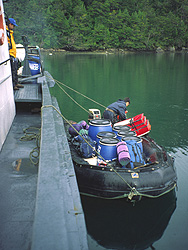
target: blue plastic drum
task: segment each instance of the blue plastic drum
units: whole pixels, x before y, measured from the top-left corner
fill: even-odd
[[[129,137],[136,136],[136,132],[134,131],[128,131],[120,130],[117,135],[117,137],[120,141],[123,137]]]
[[[112,128],[111,123],[109,120],[103,119],[94,119],[89,122],[89,127],[88,134],[91,138],[92,139],[95,141],[97,140],[97,135],[99,132],[106,131],[112,132]]]
[[[30,58],[37,59],[37,61],[33,60],[32,62],[32,59],[29,60],[29,65],[31,73],[32,76],[38,74],[42,73],[41,72],[41,64],[38,62],[36,62],[40,60],[39,56],[31,56]]]
[[[114,125],[113,128],[113,132],[116,133],[116,136],[120,130],[124,131],[128,131],[126,132],[131,131],[131,128],[127,126]]]
[[[99,144],[99,141],[103,138],[116,138],[116,134],[113,132],[105,131],[101,131],[103,132],[99,132],[97,135],[96,141],[97,143],[97,148]]]
[[[98,152],[107,162],[110,161],[117,159],[117,151],[116,146],[119,141],[117,138],[103,138],[99,141]],[[99,155],[98,157],[99,161],[101,159]]]

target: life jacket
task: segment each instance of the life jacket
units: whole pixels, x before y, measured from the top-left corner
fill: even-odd
[[[14,40],[13,31],[13,30],[8,29],[8,26],[6,26],[7,33],[7,37],[9,46],[9,52],[10,56],[14,56],[12,57],[16,58],[16,44]]]

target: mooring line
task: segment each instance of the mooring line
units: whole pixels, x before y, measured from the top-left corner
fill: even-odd
[[[60,87],[59,84],[60,84],[74,92],[82,96],[98,105],[106,109],[107,107],[94,100],[87,96],[74,89],[63,83],[57,80],[50,76],[47,77],[53,80],[57,83],[58,87]],[[72,100],[74,99],[72,98],[71,98]],[[61,89],[64,91],[62,88]],[[66,94],[68,95],[67,92]],[[78,103],[77,104],[80,106]],[[69,96],[70,98],[70,95]]]
[[[64,116],[55,106],[51,105],[45,105],[41,107],[41,112],[43,109],[44,108],[53,108],[67,123],[74,129],[77,134],[78,132],[78,136],[79,134],[83,140],[92,148],[93,148],[89,143],[72,125]],[[106,160],[95,150],[94,150],[104,161],[108,167],[109,167],[124,181],[131,190],[132,193],[134,190],[134,193],[137,192],[135,188],[133,187],[131,187],[131,185],[116,171],[113,167],[108,165],[108,161],[107,163]]]
[[[174,185],[171,189],[166,191],[159,195],[155,196],[144,194],[140,193],[136,188],[131,186],[112,166],[109,166],[108,162],[95,150],[94,150],[104,161],[108,167],[116,173],[126,184],[131,190],[129,194],[128,195],[124,195],[121,197],[128,197],[129,200],[132,200],[133,197],[136,196],[152,198],[157,198],[165,194],[174,189],[176,185]],[[54,80],[57,84],[60,89],[73,101],[85,111],[88,113],[90,112],[87,110],[72,98],[60,85],[64,85],[63,86],[68,88],[69,89],[93,102],[106,109],[106,106],[103,105],[97,102],[83,94],[77,91],[63,83],[53,78],[48,76],[50,78]],[[47,108],[50,107],[56,110],[57,113],[73,128],[78,135],[80,135],[83,140],[91,147],[93,148],[89,143],[72,125],[57,109],[57,108],[52,105],[45,105],[41,107],[41,112],[43,108]],[[133,170],[132,172],[134,172]]]
[[[58,82],[57,84],[62,91],[74,102],[81,108],[88,113],[90,112],[87,110],[81,105],[70,96],[59,84]]]

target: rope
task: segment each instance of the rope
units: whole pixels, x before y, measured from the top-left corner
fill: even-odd
[[[147,194],[143,194],[138,191],[137,190],[136,188],[131,186],[114,168],[108,164],[104,158],[95,150],[94,150],[104,161],[106,164],[106,165],[110,167],[110,169],[114,171],[126,184],[131,190],[129,193],[130,194],[125,194],[121,196],[119,196],[112,198],[104,198],[107,199],[116,199],[128,197],[129,200],[133,200],[131,199],[135,196],[140,196],[140,198],[141,200],[141,197],[154,198],[158,198],[165,194],[166,194],[171,191],[176,187],[176,182],[172,188],[156,196],[149,195]],[[89,143],[74,127],[59,111],[55,106],[51,105],[45,105],[41,107],[41,111],[45,108],[53,108],[68,124],[74,129],[76,133],[78,133],[81,137],[89,146],[93,148]],[[93,196],[95,195],[90,195],[86,194],[89,196]],[[95,197],[97,197],[96,195]],[[102,196],[101,198],[103,198]]]
[[[88,113],[90,112],[87,110],[76,101],[62,88],[59,84],[58,82],[57,84],[61,90],[63,90],[64,93],[74,102],[79,106],[85,111]]]
[[[23,130],[24,134],[25,135],[20,138],[20,141],[27,141],[36,140],[36,147],[34,147],[32,151],[30,153],[30,161],[35,165],[37,165],[39,162],[40,146],[41,130],[40,128],[33,127],[29,127]],[[32,130],[36,130],[36,132],[35,132]],[[32,131],[29,131],[30,130]]]
[[[50,107],[54,109],[68,124],[74,129],[76,133],[78,133],[81,137],[89,146],[93,148],[89,143],[72,125],[57,109],[57,108],[52,105],[45,105],[41,107],[41,110],[43,110],[43,108],[48,108]],[[106,160],[95,150],[94,150],[96,154],[98,154],[103,160],[106,164],[108,166],[122,179],[131,190],[132,191],[134,190],[135,193],[135,188],[131,187],[131,185],[116,171],[111,165],[110,167],[107,161],[106,163]]]
[[[98,105],[106,109],[107,107],[90,98],[74,89],[59,81],[50,76],[47,77],[53,80],[57,83],[58,87],[62,89],[64,92],[66,94],[77,104],[83,109],[87,112],[90,113],[79,104],[71,97],[70,96],[62,87],[59,86],[62,85],[67,88],[76,93],[93,102]]]
[[[109,166],[109,165],[103,157],[95,150],[94,150],[96,154],[100,156],[106,164],[108,166],[122,179],[131,190],[129,193],[130,194],[125,194],[121,196],[119,196],[115,199],[121,198],[128,197],[129,201],[130,199],[131,201],[134,196],[138,196],[142,197],[142,196],[150,198],[157,198],[169,192],[176,187],[176,182],[174,185],[170,190],[168,190],[161,194],[156,196],[149,195],[138,192],[135,187],[132,187],[121,175],[111,166]],[[61,82],[57,80],[50,76],[47,77],[50,78],[55,81],[59,88],[74,102],[85,111],[88,113],[90,112],[87,110],[76,101],[65,91],[62,86],[64,86],[65,87],[84,97],[89,100],[106,109],[107,107],[99,103],[83,94],[77,91]],[[57,113],[74,129],[76,133],[78,133],[85,142],[91,147],[92,147],[86,139],[79,133],[65,117],[52,105],[44,105],[46,106],[42,106],[41,111],[43,108],[47,108],[50,107],[56,110]],[[130,125],[134,126],[134,123]],[[61,86],[59,85],[63,85]]]
[[[129,194],[124,194],[119,196],[107,198],[108,197],[102,197],[86,193],[81,192],[81,194],[87,196],[91,197],[100,198],[108,200],[114,200],[118,199],[127,198],[127,197],[131,200],[132,198],[130,196],[131,191]],[[134,195],[137,195],[141,197],[149,198],[156,199],[154,198],[159,198],[164,195],[170,192],[176,187],[176,182],[173,186],[173,187],[166,191],[160,194],[155,196],[144,194],[141,193],[137,191],[138,192]]]
[[[139,195],[144,197],[151,198],[158,198],[170,192],[171,191],[177,186],[176,183],[172,186],[173,187],[168,190],[158,195],[154,196],[140,193],[139,191],[138,193]]]
[[[64,86],[65,87],[66,87],[78,94],[79,94],[89,100],[104,108],[106,109],[107,107],[90,98],[83,94],[77,91],[70,87],[59,81],[54,79],[54,81]]]

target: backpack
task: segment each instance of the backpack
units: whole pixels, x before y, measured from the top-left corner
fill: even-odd
[[[82,138],[79,134],[78,136],[74,137],[72,141],[72,142],[80,156],[84,158],[90,158],[95,156],[96,154],[95,149],[96,151],[96,142],[91,139],[88,135],[83,135]],[[87,144],[89,143],[90,145]]]
[[[84,133],[88,134],[89,125],[84,121],[80,121],[79,123],[73,124],[69,128],[69,134],[72,136],[76,136],[79,134],[76,132],[77,130],[79,133],[81,129],[81,131],[84,130]],[[76,130],[75,132],[75,130],[71,127],[73,126]]]
[[[137,142],[133,140],[129,140],[131,141],[126,141],[130,156],[130,164],[132,169],[137,166],[144,165],[145,163],[143,156],[142,151]]]

